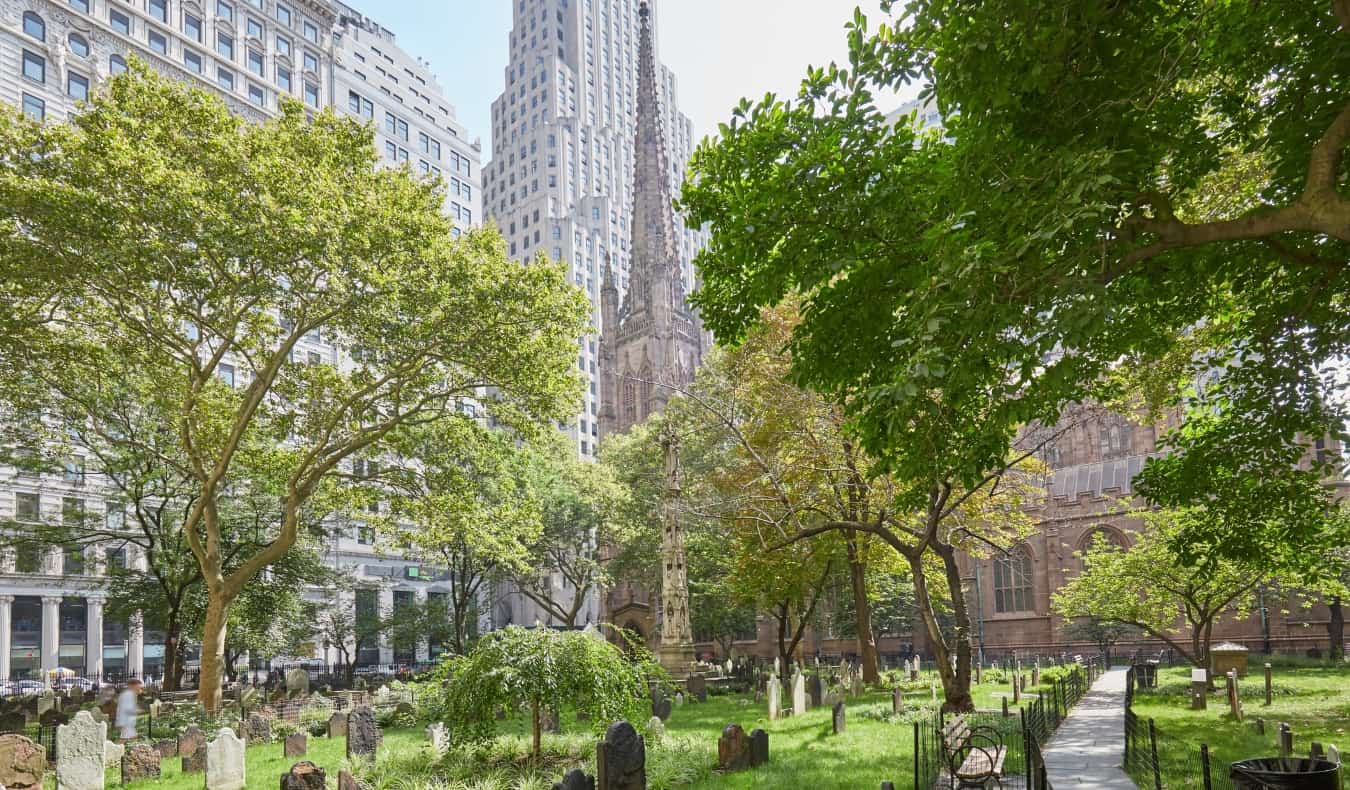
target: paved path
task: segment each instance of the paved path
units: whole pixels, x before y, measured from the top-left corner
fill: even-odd
[[[1124,703],[1126,668],[1117,668],[1104,673],[1069,714],[1044,749],[1043,754],[1049,781],[1054,790],[1075,790],[1079,788],[1093,788],[1097,790],[1135,790],[1136,786],[1120,767],[1123,757]]]

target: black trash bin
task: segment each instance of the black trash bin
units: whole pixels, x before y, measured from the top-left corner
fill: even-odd
[[[1154,662],[1140,663],[1133,666],[1137,686],[1141,688],[1157,688],[1157,673],[1158,665],[1155,661]]]
[[[1263,758],[1239,761],[1231,765],[1230,774],[1235,790],[1340,790],[1340,766],[1327,760],[1300,758]]]

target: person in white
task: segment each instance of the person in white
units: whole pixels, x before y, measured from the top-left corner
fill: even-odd
[[[119,696],[116,711],[115,723],[119,731],[120,738],[124,743],[133,740],[137,737],[137,722],[139,713],[138,702],[138,697],[142,689],[142,682],[136,678],[132,678]]]

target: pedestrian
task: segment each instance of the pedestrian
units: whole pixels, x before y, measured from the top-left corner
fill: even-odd
[[[126,688],[119,695],[116,711],[115,723],[119,731],[120,740],[125,743],[137,739],[137,724],[139,712],[138,699],[142,689],[142,681],[138,678],[133,678],[128,681]]]

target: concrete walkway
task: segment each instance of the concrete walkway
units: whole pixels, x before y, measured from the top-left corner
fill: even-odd
[[[1097,790],[1135,790],[1136,786],[1122,769],[1124,733],[1124,700],[1126,680],[1126,668],[1115,668],[1103,674],[1069,714],[1042,751],[1049,781],[1053,790],[1073,790],[1077,788],[1093,788]]]

